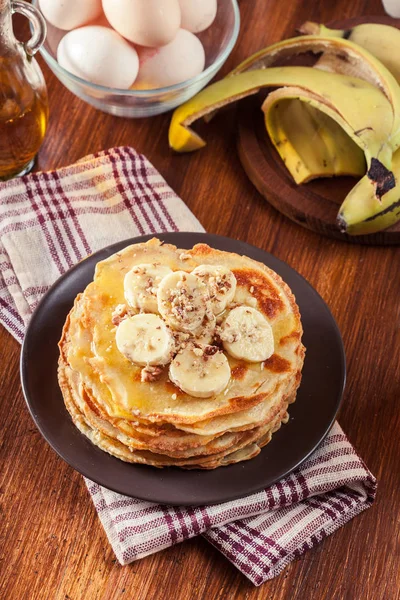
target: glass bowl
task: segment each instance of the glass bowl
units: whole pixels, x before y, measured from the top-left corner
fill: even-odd
[[[237,0],[218,0],[218,9],[215,21],[208,29],[198,35],[205,49],[206,59],[205,70],[197,76],[184,82],[163,88],[148,90],[124,90],[111,88],[91,83],[72,74],[58,64],[56,57],[56,53],[59,41],[67,32],[58,29],[47,22],[48,31],[46,40],[40,51],[46,63],[62,84],[78,97],[100,110],[118,116],[136,118],[156,115],[173,109],[193,96],[209,83],[226,61],[236,42],[239,33],[240,23],[240,15]],[[39,8],[39,0],[32,0],[32,4]]]

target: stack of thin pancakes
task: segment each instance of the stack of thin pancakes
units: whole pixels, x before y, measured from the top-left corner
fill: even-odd
[[[132,245],[97,264],[94,280],[77,298],[65,324],[60,342],[59,381],[66,407],[79,430],[101,449],[124,461],[161,467],[176,466],[188,469],[211,469],[253,458],[288,418],[288,405],[294,401],[300,381],[305,349],[301,342],[302,330],[299,311],[291,291],[278,275],[264,265],[244,256],[212,249],[206,244],[195,245],[191,250],[183,250],[153,239],[146,243]],[[229,364],[230,376],[223,390],[208,397],[196,397],[187,393],[171,380],[168,363],[149,371],[151,377],[143,377],[145,369],[122,353],[116,341],[116,333],[122,321],[144,312],[127,303],[126,274],[142,264],[167,266],[170,270],[190,273],[200,265],[229,269],[236,279],[235,296],[217,317],[207,345]],[[221,328],[231,310],[243,306],[259,311],[271,327],[273,339],[273,353],[267,360],[252,362],[230,356],[221,340]],[[185,336],[185,345],[203,346],[190,334]],[[183,351],[178,342],[169,360],[175,361]],[[148,293],[157,294],[153,281]]]

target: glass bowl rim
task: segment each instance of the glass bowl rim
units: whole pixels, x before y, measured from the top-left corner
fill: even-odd
[[[229,0],[232,6],[234,14],[234,23],[231,35],[225,48],[219,57],[203,71],[199,75],[180,83],[164,87],[146,90],[140,90],[112,88],[92,83],[82,78],[71,73],[59,64],[55,58],[42,46],[39,50],[45,61],[56,73],[58,72],[72,80],[76,84],[88,86],[94,90],[109,95],[115,95],[128,96],[142,98],[148,98],[155,97],[170,92],[182,91],[200,82],[220,69],[232,51],[236,43],[240,29],[240,12],[237,0]],[[31,0],[34,7],[39,8],[39,0]]]

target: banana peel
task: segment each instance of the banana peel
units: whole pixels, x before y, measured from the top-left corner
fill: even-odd
[[[364,26],[359,25],[351,31],[331,30],[325,27],[302,29],[306,33],[314,34],[303,36],[304,44],[301,44],[299,37],[281,41],[254,54],[235,68],[228,76],[232,76],[257,68],[267,68],[278,60],[304,52],[323,53],[316,66],[328,72],[358,77],[379,87],[391,103],[394,115],[393,126],[389,142],[394,152],[400,145],[400,88],[396,79],[390,71],[387,57],[391,55],[393,64],[398,55],[392,49],[399,46],[400,32],[395,28],[382,29],[376,25],[377,30],[374,35],[374,45],[370,41],[370,35]],[[366,184],[368,189],[372,186],[375,199],[379,202],[381,197],[390,190],[400,185],[394,177],[380,171],[379,164],[374,163],[373,168],[368,170]],[[386,35],[396,45],[385,49],[382,38],[379,58],[385,57],[386,67],[374,54],[379,45],[378,35]],[[354,41],[363,42],[368,38],[369,42],[360,45]],[[315,40],[320,37],[320,44]],[[368,49],[375,50],[371,54]],[[373,178],[378,177],[379,181]]]
[[[326,70],[338,69],[338,60],[343,62],[342,68],[352,68],[358,78],[348,78],[358,81],[362,79],[379,88],[389,101],[392,111],[392,124],[390,133],[386,137],[388,117],[387,106],[384,111],[376,105],[371,111],[384,116],[383,130],[378,122],[375,128],[365,123],[361,130],[353,128],[345,129],[355,143],[364,150],[368,165],[368,172],[348,195],[344,202],[338,218],[338,225],[352,235],[377,231],[390,225],[400,219],[397,209],[399,192],[397,183],[400,179],[400,168],[395,170],[395,175],[390,171],[392,154],[400,145],[400,89],[394,77],[386,67],[366,50],[348,40],[327,34],[323,36],[306,36],[283,41],[257,53],[242,63],[225,79],[207,88],[175,111],[171,123],[169,135],[171,147],[180,152],[197,150],[206,144],[200,137],[188,127],[199,118],[211,114],[225,105],[257,92],[263,87],[298,86],[315,93],[314,80],[307,75],[307,82],[301,76],[296,82],[291,76],[284,81],[278,71],[284,69],[295,69],[299,76],[301,67],[266,68],[278,60],[304,52],[324,53],[324,61],[332,57],[331,66],[325,66]],[[329,84],[326,90],[317,89],[318,100],[325,108],[332,104],[331,108],[336,112],[336,122],[343,127],[343,118],[336,103],[337,95],[331,98]],[[368,129],[371,137],[380,137],[382,144],[377,150],[377,140],[360,140]],[[358,105],[361,119],[367,113],[363,100],[359,96]],[[365,196],[365,211],[359,206]],[[345,122],[349,125],[348,113]]]
[[[334,37],[347,39],[368,51],[384,65],[392,74],[398,83],[400,83],[400,30],[389,25],[373,23],[367,23],[361,24],[349,29],[331,29],[322,24],[307,21],[299,29],[300,33],[315,35],[319,35],[323,37]]]
[[[269,94],[262,108],[265,114],[265,123],[271,140],[297,185],[305,183],[319,177],[330,177],[342,175],[361,177],[366,173],[366,164],[363,152],[336,122],[330,117],[313,106],[311,102],[305,101],[304,95],[298,94],[295,88],[283,88]]]
[[[391,226],[400,220],[400,189],[398,185],[391,189],[378,200],[376,196],[373,182],[367,177],[363,177],[354,187],[349,193],[340,208],[337,220],[338,226],[341,231],[353,235],[364,235],[378,232]],[[397,183],[400,180],[400,150],[397,150],[393,156],[392,170]]]
[[[221,80],[204,89],[193,98],[176,109],[172,118],[169,131],[169,139],[170,147],[179,152],[186,152],[196,150],[204,146],[205,142],[190,127],[191,123],[213,110],[255,93],[264,88],[288,86],[295,86],[318,98],[318,108],[334,119],[363,151],[369,167],[373,158],[379,161],[386,170],[390,170],[392,150],[387,142],[393,127],[393,113],[390,103],[380,90],[367,82],[359,79],[328,73],[307,67],[275,67],[264,70],[254,70]]]
[[[279,135],[274,137],[279,140],[277,144],[271,139],[290,173],[297,184],[305,183],[315,178],[345,175],[360,177],[366,173],[365,160],[360,150],[355,144],[332,119],[303,102],[293,100],[275,106],[275,125],[279,130]],[[227,76],[233,76],[244,70],[251,69],[255,66],[264,68],[266,55],[264,50],[247,59]],[[268,50],[272,53],[273,61],[279,60],[280,47],[285,52],[290,51],[286,41],[271,45]],[[340,37],[329,30],[326,36],[319,29],[314,35],[327,37]],[[204,118],[208,123],[217,111],[214,111]],[[262,57],[261,63],[256,62]],[[252,60],[257,57],[255,64]],[[312,147],[309,145],[312,138]]]
[[[361,179],[350,192],[345,199],[339,211],[337,220],[339,229],[351,235],[365,235],[375,233],[391,226],[400,220],[400,151],[398,150],[393,154],[392,170],[396,184],[383,195],[377,197],[374,183],[368,176]],[[331,29],[321,24],[306,22],[300,29],[301,33],[331,37],[338,37],[347,39],[368,51],[389,70],[398,83],[400,83],[400,30],[395,27],[382,24],[370,23],[361,24],[346,30]],[[341,65],[335,56],[322,55],[316,66],[328,71],[352,74],[351,65]]]
[[[337,72],[351,76],[355,76],[366,81],[379,88],[385,95],[392,105],[394,115],[393,128],[390,138],[390,143],[394,152],[400,145],[400,87],[391,72],[374,56],[366,49],[349,40],[329,34],[330,35],[305,35],[287,39],[276,43],[261,50],[249,57],[228,74],[227,78],[250,70],[270,68],[280,60],[290,58],[296,55],[308,52],[316,54],[323,53],[324,57],[331,56],[337,59],[337,64],[341,64],[341,70]]]

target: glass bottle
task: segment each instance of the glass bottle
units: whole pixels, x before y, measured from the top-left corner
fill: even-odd
[[[33,166],[35,157],[42,143],[45,134],[48,118],[48,105],[46,85],[41,71],[33,56],[45,40],[46,32],[46,25],[42,16],[33,6],[21,0],[0,0],[0,181],[28,173]],[[31,21],[32,38],[26,43],[18,42],[14,35],[12,25],[12,15],[14,11],[23,14]]]

